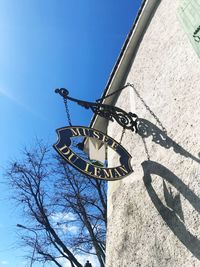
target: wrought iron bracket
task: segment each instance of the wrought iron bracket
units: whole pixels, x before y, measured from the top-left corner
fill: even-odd
[[[120,108],[114,106],[98,103],[85,101],[70,97],[69,94],[68,90],[64,88],[60,88],[55,90],[55,93],[57,93],[65,99],[75,102],[79,105],[82,106],[87,109],[91,109],[93,113],[111,121],[115,121],[121,126],[125,129],[128,129],[136,133],[137,133],[138,129],[137,127],[138,121],[138,116],[135,114],[131,112],[126,112]]]

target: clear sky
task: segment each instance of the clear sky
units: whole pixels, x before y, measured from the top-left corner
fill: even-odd
[[[134,20],[137,11],[141,3],[141,0],[48,0],[0,0],[0,126],[0,170],[1,180],[3,180],[3,170],[6,166],[8,161],[20,157],[20,150],[23,146],[32,144],[36,136],[53,144],[56,140],[55,129],[67,125],[66,116],[62,99],[53,92],[56,87],[67,87],[71,96],[85,100],[93,101],[101,96],[117,57]],[[30,265],[22,258],[24,250],[18,249],[16,224],[23,222],[8,196],[8,189],[6,185],[0,184],[0,212],[1,216],[0,225],[0,266],[15,267],[25,267]],[[88,125],[92,116],[90,112],[74,104],[70,108],[72,116],[72,123],[76,125]],[[42,265],[33,264],[38,267]]]

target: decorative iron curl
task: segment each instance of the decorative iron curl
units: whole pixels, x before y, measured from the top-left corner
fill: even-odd
[[[68,90],[64,88],[59,88],[61,89],[56,89],[55,92],[56,93],[60,94],[63,98],[75,102],[80,105],[86,108],[87,109],[91,109],[93,113],[94,113],[102,117],[111,121],[115,121],[121,126],[125,129],[128,129],[136,133],[137,133],[138,129],[137,124],[138,126],[138,116],[135,114],[130,112],[128,113],[123,110],[120,108],[104,104],[92,102],[89,102],[73,98],[69,96],[69,94]]]

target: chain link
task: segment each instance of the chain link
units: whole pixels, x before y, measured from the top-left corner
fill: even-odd
[[[167,135],[167,131],[165,127],[163,125],[160,120],[156,115],[150,108],[142,97],[138,91],[135,87],[134,84],[128,83],[127,84],[123,86],[123,87],[108,95],[103,97],[103,98],[96,100],[99,101],[100,101],[115,94],[120,92],[129,86],[132,87],[136,95],[140,100],[148,112],[149,112],[159,125],[164,133]],[[150,156],[148,150],[146,142],[144,138],[142,138],[142,139],[144,146],[148,161],[149,159],[150,161]],[[120,143],[121,144],[123,137],[125,133],[125,131],[124,127],[122,133],[119,144]]]
[[[121,144],[123,137],[125,133],[125,128],[123,128],[122,133],[120,139],[119,144]]]
[[[96,100],[97,102],[102,101],[102,100],[115,94],[120,92],[129,86],[132,87],[135,93],[145,107],[154,118],[160,126],[164,133],[167,134],[167,130],[166,129],[163,125],[159,119],[156,115],[150,108],[146,103],[145,101],[135,87],[134,84],[128,83],[121,88],[112,93],[97,100]]]
[[[165,134],[167,134],[167,130],[166,129],[163,125],[159,119],[156,115],[150,108],[146,103],[137,90],[134,85],[134,84],[127,83],[128,85],[132,87],[135,93],[140,100],[143,104],[147,110],[154,118],[160,126]]]
[[[167,130],[166,129],[161,122],[154,112],[152,111],[135,87],[134,84],[128,83],[120,89],[102,98],[97,100],[98,101],[103,100],[103,99],[111,96],[116,93],[123,90],[129,86],[132,87],[136,95],[140,100],[145,107],[147,111],[151,114],[160,126],[164,133],[167,134]],[[72,126],[70,113],[69,110],[68,103],[66,98],[63,98],[65,106],[65,108],[69,125]],[[150,161],[150,156],[148,150],[146,142],[144,138],[142,138],[142,139],[144,146],[148,161],[149,159]],[[119,143],[121,144],[123,138],[125,133],[125,128],[123,128]]]
[[[66,112],[69,125],[72,126],[71,119],[71,117],[69,111],[68,103],[66,98],[63,98]]]
[[[160,126],[164,133],[167,135],[167,131],[166,129],[161,122],[154,112],[149,108],[151,107],[149,107],[141,96],[140,94],[135,87],[134,84],[127,83],[127,85],[131,86],[133,89],[136,95],[140,100],[145,107],[147,111],[151,114]],[[147,156],[147,160],[150,160],[150,156],[147,146],[146,141],[142,136],[142,140],[144,145],[145,152]]]
[[[129,86],[132,87],[136,95],[140,100],[148,112],[149,112],[159,125],[164,133],[167,135],[167,131],[165,127],[163,125],[160,120],[156,115],[150,108],[142,97],[138,91],[135,87],[134,84],[128,83],[127,84],[123,86],[123,87],[108,95],[103,97],[103,98],[96,100],[99,101],[100,101],[117,93],[120,92]],[[147,154],[147,159],[150,160],[150,156],[145,139],[143,137],[142,140],[144,145],[146,156]],[[125,131],[124,127],[122,133],[119,144],[120,143],[121,144],[123,137],[125,133]]]

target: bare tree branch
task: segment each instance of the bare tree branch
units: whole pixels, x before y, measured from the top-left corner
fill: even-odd
[[[60,158],[56,156],[52,157],[49,148],[38,141],[34,148],[23,150],[23,159],[16,162],[12,162],[7,171],[6,175],[13,190],[13,198],[17,204],[21,207],[24,218],[27,222],[26,229],[33,229],[37,234],[37,241],[31,235],[21,231],[23,245],[31,247],[36,249],[36,254],[34,260],[45,263],[50,261],[57,266],[62,267],[59,260],[61,258],[68,260],[72,267],[82,267],[83,265],[77,259],[76,254],[84,253],[97,256],[101,267],[105,267],[105,248],[106,226],[106,212],[107,208],[106,191],[107,186],[105,182],[91,179],[82,175],[70,167]]]

